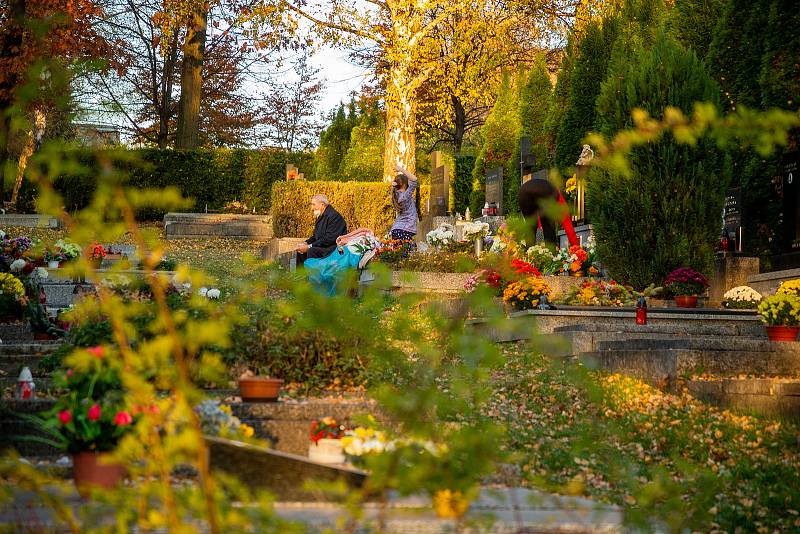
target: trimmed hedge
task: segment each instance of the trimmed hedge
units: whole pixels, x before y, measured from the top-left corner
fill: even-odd
[[[290,237],[308,237],[313,233],[314,219],[310,206],[310,199],[315,194],[323,194],[327,196],[332,206],[345,218],[349,232],[363,226],[372,229],[376,235],[381,236],[390,229],[395,217],[390,198],[390,185],[386,183],[315,181],[275,182],[272,189],[272,210],[273,230],[275,238]],[[421,185],[421,204],[424,210],[430,189],[428,185]]]
[[[302,171],[313,172],[313,153],[287,153],[277,150],[216,149],[178,150],[138,149],[131,150],[123,149],[96,150],[85,148],[72,149],[71,157],[83,167],[79,172],[60,176],[54,182],[55,189],[63,196],[66,210],[71,211],[87,207],[96,187],[96,179],[100,172],[100,161],[113,160],[116,168],[127,175],[129,184],[138,187],[177,187],[183,196],[193,199],[196,210],[218,210],[232,200],[240,200],[260,214],[271,209],[271,188],[273,183],[284,179],[286,162],[293,163]],[[21,194],[21,208],[28,210],[32,209],[36,189],[28,185]],[[150,211],[138,214],[144,218],[160,218],[164,212]]]

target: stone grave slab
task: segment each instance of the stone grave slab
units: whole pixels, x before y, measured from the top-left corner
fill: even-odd
[[[343,481],[351,488],[361,488],[366,480],[367,472],[344,466],[334,466],[314,462],[302,456],[276,451],[263,447],[221,438],[206,437],[210,452],[211,468],[221,470],[238,477],[240,481],[253,489],[266,489],[275,495],[279,501],[323,501],[328,500],[323,493],[305,489],[304,484],[307,480],[317,482],[330,482]]]
[[[281,255],[292,252],[296,249],[296,247],[305,241],[305,238],[272,238],[266,245],[261,248],[261,258],[267,260],[277,260]]]
[[[503,198],[503,167],[498,167],[488,171],[486,175],[485,184],[485,196],[486,202],[491,207],[496,207],[497,211],[496,215],[504,215]]]
[[[164,217],[165,232],[167,239],[180,238],[223,237],[253,239],[259,240],[273,238],[271,217],[267,215],[213,214],[205,213],[167,213]]]
[[[47,215],[33,214],[0,214],[0,228],[13,227],[44,228],[60,228],[62,224],[59,219]]]

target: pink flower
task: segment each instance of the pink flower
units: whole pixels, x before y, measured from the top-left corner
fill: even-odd
[[[101,409],[98,404],[94,404],[87,412],[87,418],[91,421],[95,421],[99,419],[101,415]]]
[[[68,410],[64,410],[58,413],[58,415],[59,421],[63,424],[68,424],[72,419],[72,415],[70,411]]]
[[[87,347],[86,351],[96,358],[101,359],[104,355],[104,347],[102,346],[96,346],[88,348]]]
[[[114,420],[114,424],[120,426],[125,426],[131,424],[133,420],[132,416],[126,411],[119,411],[115,416]]]
[[[73,376],[74,372],[74,370],[72,369],[68,369],[66,373],[66,377],[69,378]]]

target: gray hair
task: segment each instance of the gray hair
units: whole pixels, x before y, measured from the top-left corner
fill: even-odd
[[[326,204],[324,205],[329,205],[329,200],[327,196],[323,194],[316,194],[314,195],[313,195],[311,200],[313,201],[317,201]]]

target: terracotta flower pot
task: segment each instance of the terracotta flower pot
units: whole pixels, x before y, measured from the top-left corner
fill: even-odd
[[[698,296],[675,296],[674,299],[677,307],[684,308],[696,308],[698,299]]]
[[[76,486],[80,494],[85,497],[90,494],[92,488],[97,487],[105,489],[112,489],[120,483],[125,474],[125,467],[120,464],[101,462],[102,454],[95,452],[86,451],[73,454],[73,475]]]
[[[284,380],[265,377],[243,377],[238,380],[241,398],[243,402],[276,402]]]
[[[798,332],[800,332],[800,326],[766,326],[768,338],[772,341],[797,341]]]

